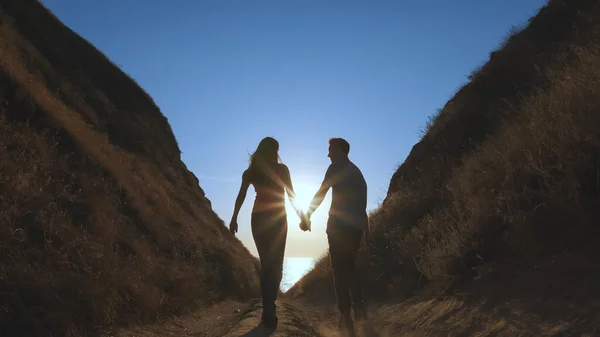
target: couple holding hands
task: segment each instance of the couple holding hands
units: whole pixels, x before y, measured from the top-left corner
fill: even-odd
[[[301,219],[300,228],[304,231],[311,229],[310,217],[322,202],[330,188],[332,189],[332,200],[327,223],[327,232],[331,264],[335,280],[335,286],[339,309],[341,314],[339,328],[353,335],[353,319],[349,311],[354,308],[354,319],[358,321],[366,318],[366,311],[356,273],[354,260],[358,251],[363,234],[368,234],[368,216],[366,211],[367,197],[367,184],[359,168],[348,159],[350,144],[342,138],[330,138],[328,156],[331,160],[323,181],[306,212],[299,211],[294,201],[295,195],[289,170],[280,160],[278,153],[280,144],[272,137],[265,137],[259,144],[255,152],[251,155],[249,168],[243,172],[241,185],[230,224],[230,230],[234,235],[238,229],[237,219],[241,207],[246,197],[248,188],[252,184],[256,192],[256,196],[251,215],[251,230],[258,252],[261,265],[260,274],[260,284],[263,307],[261,322],[267,328],[277,327],[276,301],[282,277],[283,261],[287,235],[287,216],[284,204],[286,191],[291,204]]]

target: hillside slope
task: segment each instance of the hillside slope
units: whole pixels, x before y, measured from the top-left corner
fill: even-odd
[[[0,1],[0,232],[0,336],[83,336],[119,325],[151,321],[166,315],[185,312],[227,297],[242,299],[257,295],[256,260],[228,231],[211,207],[196,178],[181,161],[179,148],[168,122],[148,95],[134,82],[91,45],[65,26],[36,0]]]
[[[545,299],[554,306],[540,310],[540,317],[547,318],[563,311],[567,305],[580,305],[581,315],[589,315],[600,296],[592,285],[599,281],[600,273],[594,262],[600,258],[598,247],[600,210],[600,114],[600,3],[589,0],[574,1],[550,0],[524,28],[510,37],[470,79],[432,120],[425,135],[393,176],[386,201],[370,217],[373,234],[360,254],[360,274],[371,300],[405,299],[414,296],[421,298],[436,295],[478,294],[476,299],[495,298],[496,303],[508,298],[525,299]],[[331,273],[326,257],[287,294],[314,304],[332,300],[333,289]]]

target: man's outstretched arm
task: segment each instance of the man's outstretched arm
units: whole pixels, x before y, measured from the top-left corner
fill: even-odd
[[[320,205],[324,199],[328,191],[330,186],[328,186],[324,184],[321,185],[321,186],[314,196],[309,207],[307,211],[307,215],[309,218]]]
[[[321,204],[325,197],[329,189],[332,185],[332,178],[333,176],[332,171],[332,167],[330,166],[327,171],[324,179],[319,189],[314,196],[308,209],[306,213],[307,217],[311,218],[310,217]]]

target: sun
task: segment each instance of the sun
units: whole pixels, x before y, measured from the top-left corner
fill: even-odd
[[[310,184],[299,182],[294,184],[294,188],[296,195],[295,201],[298,208],[302,211],[306,211],[309,207],[313,197],[318,190],[318,186]],[[288,220],[292,215],[294,219],[299,219],[296,213],[289,202],[289,201],[286,197],[286,208],[288,215]]]

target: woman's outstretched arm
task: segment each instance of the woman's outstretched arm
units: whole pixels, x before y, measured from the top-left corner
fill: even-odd
[[[242,176],[242,181],[238,195],[236,199],[235,204],[234,210],[229,227],[232,234],[236,235],[235,234],[238,230],[238,226],[237,221],[239,212],[245,200],[250,183],[248,175],[248,170],[245,170]]]
[[[301,219],[302,217],[302,211],[298,208],[296,203],[295,201],[295,197],[296,197],[291,178],[291,175],[287,166],[283,165],[284,174],[283,175],[283,180],[288,197],[289,200],[291,205],[296,212]]]

